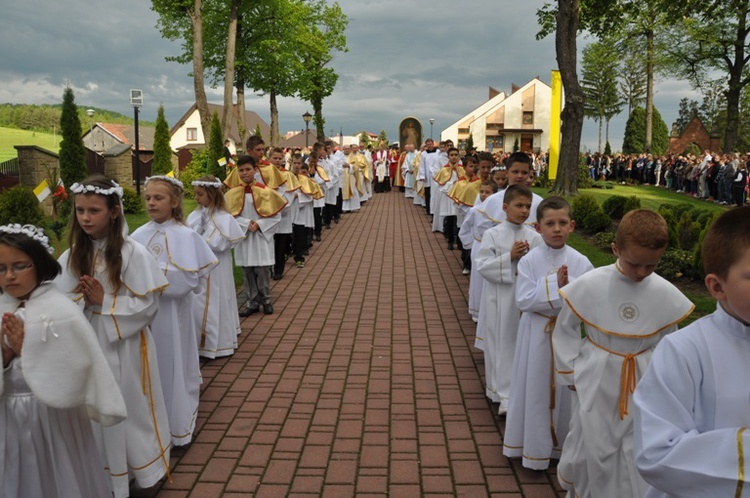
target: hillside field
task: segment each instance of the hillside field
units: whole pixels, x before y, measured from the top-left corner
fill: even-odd
[[[51,151],[55,153],[59,153],[59,145],[62,139],[60,134],[55,135],[9,128],[0,127],[0,162],[17,157],[17,152],[14,146],[19,145],[35,145]]]

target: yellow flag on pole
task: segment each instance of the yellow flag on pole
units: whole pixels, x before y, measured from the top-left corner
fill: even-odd
[[[168,177],[174,177],[174,170],[171,171],[165,175]]]
[[[551,95],[550,116],[550,135],[549,139],[548,176],[550,180],[556,179],[559,162],[562,101],[563,90],[560,72],[553,69],[551,76],[551,85],[552,91]]]
[[[49,185],[46,180],[42,180],[42,181],[38,186],[34,188],[33,192],[37,197],[39,202],[41,202],[48,197],[52,193]]]

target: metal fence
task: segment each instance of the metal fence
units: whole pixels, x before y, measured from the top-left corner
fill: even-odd
[[[20,164],[17,157],[0,163],[0,192],[19,184]]]

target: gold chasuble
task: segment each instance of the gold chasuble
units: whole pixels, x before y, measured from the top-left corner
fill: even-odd
[[[325,195],[319,185],[313,180],[308,176],[302,175],[298,175],[297,179],[300,185],[300,191],[304,194],[310,196],[316,200],[323,198]]]
[[[415,180],[414,190],[421,198],[425,198],[424,181],[422,180],[416,180],[418,177],[421,165],[421,153],[416,153],[414,159],[412,163],[413,172]]]
[[[286,179],[280,170],[276,166],[269,164],[260,164],[257,168],[265,186],[275,190],[285,183]]]
[[[351,174],[355,175],[356,183],[356,188],[361,196],[363,192],[363,177],[364,173],[368,168],[366,159],[360,154],[350,153],[347,157],[347,162],[351,167]],[[365,164],[363,167],[362,164],[363,161]]]
[[[401,169],[403,161],[406,155],[406,152],[402,152],[398,159],[395,162],[391,156],[390,161],[391,163],[396,162],[395,170],[392,171],[395,173],[395,178],[391,178],[394,187],[403,187],[405,183],[404,182],[404,178],[402,175],[402,169]]]
[[[316,166],[316,172],[326,183],[330,182],[330,179],[327,173],[324,169],[324,168],[320,166]]]
[[[234,168],[227,176],[223,183],[227,189],[231,189],[238,186],[244,186],[244,183],[240,180],[237,168]]]
[[[473,206],[479,192],[482,181],[480,177],[476,177],[472,180],[465,179],[455,182],[446,195],[452,199],[458,204],[471,207]]]
[[[437,183],[441,186],[445,185],[451,178],[454,171],[456,172],[459,180],[463,179],[465,175],[464,167],[459,165],[455,167],[451,167],[450,163],[445,166],[441,168],[438,172],[433,178]]]
[[[352,182],[354,179],[351,175],[356,174],[351,172],[351,167],[347,168],[343,168],[342,183],[341,187],[342,189],[342,199],[347,200],[351,199],[353,195],[353,191]]]
[[[278,213],[287,205],[287,201],[279,194],[274,190],[269,188],[262,184],[256,182],[251,185],[242,185],[232,188],[225,195],[229,213],[236,217],[242,212],[246,198],[245,194],[250,194],[252,198],[255,209],[261,217],[267,218],[273,216]]]
[[[292,192],[297,190],[300,188],[300,184],[298,180],[296,175],[285,169],[278,170],[285,179],[284,186],[285,184],[285,192]]]

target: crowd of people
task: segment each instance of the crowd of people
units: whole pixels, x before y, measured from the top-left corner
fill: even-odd
[[[612,247],[617,263],[595,269],[586,257],[566,244],[575,226],[569,203],[559,196],[543,199],[528,188],[538,166],[535,158],[520,151],[499,158],[489,153],[463,154],[449,142],[426,141],[419,151],[411,144],[395,155],[384,146],[369,154],[356,145],[336,149],[334,142],[316,143],[306,156],[267,146],[253,135],[224,181],[208,175],[191,182],[198,207],[185,218],[183,208],[184,184],[169,175],[148,178],[144,197],[150,221],[130,234],[122,209],[123,190],[114,180],[97,174],[71,186],[73,201],[68,250],[56,261],[44,231],[31,225],[0,225],[0,298],[3,374],[0,384],[0,487],[3,496],[129,496],[132,487],[149,488],[168,476],[170,451],[190,444],[195,429],[201,382],[199,357],[216,358],[235,352],[241,318],[259,312],[274,313],[269,280],[284,278],[289,257],[300,270],[315,243],[347,213],[356,213],[374,194],[397,191],[431,218],[432,231],[443,233],[448,250],[460,250],[463,274],[470,275],[468,312],[477,324],[475,346],[484,352],[486,395],[507,418],[502,453],[540,471],[559,458],[558,479],[571,496],[716,496],[742,490],[747,397],[741,379],[747,375],[748,275],[750,264],[750,206],[726,212],[705,236],[703,254],[707,287],[719,304],[715,313],[676,333],[677,326],[695,307],[679,290],[653,272],[669,241],[665,220],[656,212],[635,209],[622,219]],[[238,310],[232,265],[242,267],[245,304]],[[711,452],[710,462],[701,456],[701,448]]]
[[[731,153],[723,154],[705,150],[701,157],[691,154],[658,156],[646,153],[638,154],[617,154],[613,156],[598,154],[586,154],[585,161],[592,179],[658,186],[724,205],[745,205],[748,193],[748,166],[750,156]]]

